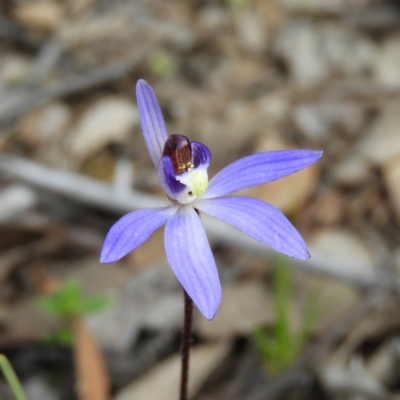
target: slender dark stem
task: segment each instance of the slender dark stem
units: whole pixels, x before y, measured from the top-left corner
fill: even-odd
[[[180,396],[179,400],[188,400],[188,392],[189,370],[190,349],[192,336],[193,303],[192,301],[184,289],[184,317],[182,337],[181,358],[181,377]]]

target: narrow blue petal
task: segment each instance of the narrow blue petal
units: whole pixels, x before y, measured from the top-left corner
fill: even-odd
[[[199,142],[193,141],[191,142],[192,154],[192,161],[194,165],[194,168],[203,167],[208,168],[209,165],[211,160],[211,153],[209,149],[203,144]]]
[[[158,163],[162,156],[164,144],[167,139],[168,135],[166,127],[162,113],[154,93],[149,84],[143,80],[138,80],[136,87],[136,93],[138,105],[141,126],[144,138],[151,158],[157,168]]]
[[[234,162],[223,169],[210,180],[208,190],[200,197],[207,199],[221,196],[232,193],[245,188],[273,181],[303,169],[317,161],[322,155],[322,151],[302,150],[281,150],[259,153],[245,157]]]
[[[183,287],[204,316],[208,319],[212,319],[215,315],[220,303],[221,297],[221,288],[217,268],[203,227],[199,217],[194,209],[190,206],[180,207],[178,212],[168,221],[165,230],[165,247],[168,260],[175,274]]]
[[[212,216],[230,224],[257,240],[288,256],[300,259],[306,259],[310,257],[304,241],[298,232],[284,215],[283,213],[273,206],[260,200],[246,197],[228,197],[205,200],[196,200],[195,205],[196,208]]]
[[[153,232],[163,225],[173,216],[178,207],[170,206],[172,207],[143,209],[128,214],[117,221],[111,228],[106,237],[101,253],[100,262],[105,263],[109,263],[117,261],[146,241],[150,237]]]
[[[172,161],[170,156],[165,156],[161,158],[161,159],[157,167],[158,171],[159,182],[165,193],[172,199],[176,200],[177,196],[181,192],[186,189],[186,185],[183,184],[176,179]]]

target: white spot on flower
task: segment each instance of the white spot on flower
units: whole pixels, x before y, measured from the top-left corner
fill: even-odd
[[[188,204],[193,202],[196,198],[196,197],[201,195],[207,190],[208,186],[208,177],[207,168],[200,167],[196,169],[190,169],[182,175],[176,176],[176,179],[187,187],[186,190],[182,191],[177,197],[177,201],[182,204]]]

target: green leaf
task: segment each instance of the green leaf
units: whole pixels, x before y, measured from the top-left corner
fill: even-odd
[[[111,301],[108,297],[104,296],[96,296],[98,297],[93,297],[82,301],[79,308],[80,313],[84,314],[88,314],[95,313],[102,311],[109,307],[111,305]]]
[[[60,307],[54,299],[43,297],[40,298],[36,300],[39,307],[43,310],[52,314],[59,315],[60,311]]]
[[[275,271],[272,286],[275,316],[275,322],[273,326],[267,330],[263,328],[258,328],[254,330],[252,337],[263,358],[267,369],[272,373],[278,374],[290,365],[294,361],[309,338],[317,316],[317,309],[321,305],[316,301],[317,295],[317,291],[312,291],[303,307],[301,315],[302,316],[301,327],[293,333],[290,321],[290,316],[292,296],[291,270],[287,257],[278,256],[275,261]]]
[[[47,336],[44,340],[44,342],[50,345],[55,345],[70,346],[74,343],[74,338],[72,330],[68,328],[63,328],[65,329],[61,329],[54,333]]]
[[[80,301],[80,286],[78,280],[71,279],[66,282],[59,290],[58,292],[50,296],[39,298],[38,303],[40,307],[46,311],[56,315],[60,317],[67,317],[73,315],[77,313]]]
[[[111,303],[109,299],[105,296],[95,296],[84,300],[81,295],[80,283],[74,279],[70,279],[58,290],[58,292],[50,296],[42,297],[38,299],[38,305],[45,311],[55,315],[60,318],[69,318],[74,316],[78,316],[82,314],[87,314],[99,312],[108,307]]]
[[[148,61],[148,65],[153,74],[159,77],[168,77],[174,75],[177,67],[173,58],[167,54],[163,52],[155,52],[151,54],[151,55]]]

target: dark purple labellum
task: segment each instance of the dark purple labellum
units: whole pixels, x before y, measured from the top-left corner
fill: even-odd
[[[164,157],[165,155],[170,156],[172,161],[175,173],[178,174],[190,169],[194,166],[191,161],[192,154],[190,142],[187,137],[180,135],[170,135],[164,144],[163,155]]]

